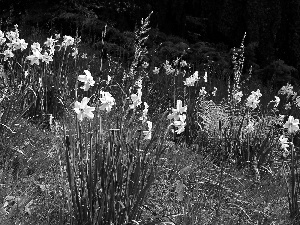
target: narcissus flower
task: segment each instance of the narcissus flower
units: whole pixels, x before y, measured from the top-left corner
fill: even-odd
[[[138,119],[142,121],[142,123],[146,122],[147,118],[148,110],[149,107],[147,103],[145,101],[144,104],[144,108],[143,113],[141,117]]]
[[[34,42],[31,46],[31,50],[33,51],[37,51],[36,50],[40,52],[42,51],[42,50],[39,43],[38,42]]]
[[[14,56],[14,55],[12,51],[8,49],[7,49],[2,53],[0,53],[4,55],[4,61],[5,61],[9,58],[15,57]]]
[[[81,121],[86,117],[90,119],[93,119],[94,115],[92,111],[96,110],[95,109],[95,107],[91,107],[87,105],[90,99],[86,97],[84,97],[81,102],[76,101],[75,103],[75,107],[74,109],[77,114],[78,121],[79,120]]]
[[[28,43],[26,43],[24,39],[19,39],[18,42],[18,48],[21,49],[22,52],[24,50],[27,49]]]
[[[295,132],[299,130],[299,119],[294,119],[294,117],[293,116],[289,116],[288,120],[286,122],[283,127],[288,129],[288,132],[291,133]]]
[[[233,96],[233,98],[236,103],[239,103],[240,102],[243,95],[242,91],[238,91],[240,92],[236,92]]]
[[[281,143],[281,148],[284,150],[286,150],[289,146],[288,138],[285,138],[284,135],[282,135],[279,137],[280,145]]]
[[[295,103],[297,107],[300,107],[300,96],[297,96],[295,100]]]
[[[295,94],[295,92],[293,90],[293,86],[291,84],[287,83],[287,85],[282,87],[278,92],[278,94],[287,95],[288,95],[289,98],[290,96]]]
[[[172,114],[170,114],[166,117],[169,119],[179,120],[179,114],[181,114],[187,111],[187,106],[182,107],[184,106],[182,106],[182,102],[181,100],[177,100],[177,105],[176,109],[173,108],[172,110]]]
[[[93,79],[92,75],[91,74],[88,70],[84,70],[85,75],[79,75],[78,78],[79,81],[84,82],[84,86],[80,88],[83,89],[85,91],[89,91],[87,90],[91,87],[89,86],[94,86],[95,82]]]
[[[154,74],[158,74],[160,70],[158,67],[155,67],[153,71]]]
[[[184,60],[183,59],[180,63],[180,66],[183,67],[187,66],[187,62]]]
[[[186,116],[184,113],[183,115],[179,115],[179,120],[175,121],[174,122],[174,126],[178,128],[175,132],[178,134],[182,133],[183,132],[184,132],[186,124]]]
[[[53,61],[53,59],[51,55],[49,55],[46,51],[42,56],[42,62],[46,62],[44,63],[49,64],[50,61]]]
[[[199,92],[200,97],[201,96],[205,96],[207,94],[207,90],[206,92],[205,87],[202,87]]]
[[[133,109],[140,105],[142,102],[141,100],[142,92],[140,88],[136,91],[139,93],[135,94],[131,94],[131,99],[133,103],[134,104],[129,105],[130,109]]]
[[[256,92],[252,91],[251,95],[247,98],[246,106],[253,109],[257,108],[257,104],[258,105],[260,101],[259,98],[263,95],[260,92],[259,88]]]
[[[142,66],[144,69],[148,68],[149,64],[148,62],[144,61],[142,65]]]
[[[208,74],[206,70],[203,78],[204,80],[204,82],[207,82],[207,74]]]
[[[271,102],[274,102],[275,103],[274,108],[275,108],[279,105],[280,101],[280,98],[277,96],[275,96],[275,100]]]
[[[0,30],[0,45],[4,44],[6,41],[6,39],[3,32]]]
[[[43,55],[39,52],[41,51],[35,50],[33,50],[33,54],[29,56],[26,57],[27,60],[30,60],[30,64],[32,65],[34,64],[39,65],[39,60],[42,59]]]
[[[199,79],[198,75],[198,71],[195,71],[195,73],[189,77],[185,79],[187,80],[183,81],[184,83],[184,85],[189,86],[194,86],[196,81],[200,80]]]
[[[102,104],[99,109],[102,110],[107,110],[109,113],[111,110],[113,105],[115,105],[115,100],[109,92],[105,92],[101,91],[100,93],[102,97],[101,96],[100,100]]]
[[[146,140],[150,140],[152,136],[151,134],[153,133],[151,133],[152,129],[152,122],[151,121],[147,121],[148,129],[148,131],[143,131],[144,136],[145,135],[144,139]]]
[[[49,38],[48,37],[46,42],[44,42],[45,46],[50,48],[54,46],[57,41],[58,40],[53,39],[52,36]]]
[[[213,96],[216,96],[217,89],[218,88],[214,87],[214,91],[212,93]]]
[[[244,129],[245,134],[246,133],[250,133],[254,131],[255,130],[254,125],[255,127],[254,121],[250,120],[248,124]]]
[[[65,47],[65,48],[74,44],[75,40],[73,37],[65,35],[64,37],[63,35],[63,39],[64,39],[62,43],[62,46]]]

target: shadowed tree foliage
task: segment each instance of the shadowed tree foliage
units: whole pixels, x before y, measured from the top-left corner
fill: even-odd
[[[151,26],[168,35],[179,36],[188,44],[194,44],[198,42],[225,43],[229,49],[239,45],[245,32],[247,32],[245,43],[256,47],[252,49],[252,58],[258,67],[265,68],[277,60],[282,60],[288,65],[295,67],[297,71],[293,74],[297,76],[300,65],[300,17],[299,13],[300,5],[300,0],[292,0],[288,1],[280,0],[166,0],[41,0],[18,0],[12,1],[0,0],[1,6],[0,12],[2,20],[2,29],[17,23],[26,26],[38,26],[47,29],[55,29],[73,35],[78,27],[85,36],[100,36],[105,24],[119,32],[122,37],[124,31],[133,31],[136,25],[152,11]]]

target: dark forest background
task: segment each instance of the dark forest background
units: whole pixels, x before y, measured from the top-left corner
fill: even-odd
[[[132,56],[133,50],[130,44],[134,37],[133,29],[140,24],[141,18],[145,18],[153,11],[151,18],[151,32],[147,43],[153,66],[165,59],[172,60],[183,52],[187,52],[186,58],[195,65],[195,69],[199,68],[203,63],[215,63],[215,67],[220,66],[220,75],[225,76],[231,60],[230,53],[233,47],[239,47],[246,31],[245,48],[245,69],[252,67],[254,74],[265,82],[273,81],[285,84],[287,80],[295,83],[299,80],[300,62],[300,0],[161,0],[29,0],[16,0],[12,1],[2,0],[0,11],[2,19],[2,30],[17,24],[23,32],[30,31],[34,26],[48,33],[60,32],[64,34],[75,35],[76,31],[81,35],[84,42],[89,43],[96,49],[101,47],[101,33],[107,23],[106,45],[105,50],[113,55],[119,54],[125,61]]]

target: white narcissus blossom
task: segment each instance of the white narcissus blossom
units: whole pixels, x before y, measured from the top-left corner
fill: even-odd
[[[148,62],[144,61],[142,65],[142,66],[144,69],[148,68],[149,64]]]
[[[152,136],[152,132],[151,134],[152,130],[152,122],[151,121],[147,121],[148,129],[148,131],[143,131],[144,136],[145,135],[144,139],[146,140],[150,140]]]
[[[149,107],[147,103],[145,101],[144,103],[144,107],[145,107],[143,111],[143,113],[141,117],[138,119],[142,120],[142,123],[146,122],[147,118],[148,109]]]
[[[208,74],[206,70],[203,78],[205,83],[207,82],[207,74]]]
[[[100,94],[102,95],[102,99],[101,97],[100,100],[102,104],[99,109],[102,110],[107,110],[109,113],[111,110],[113,105],[115,105],[115,100],[109,92],[105,92],[101,91]]]
[[[138,94],[131,94],[131,99],[133,103],[134,104],[129,105],[130,109],[133,109],[140,105],[142,102],[141,100],[142,94],[141,88],[140,88],[137,90]]]
[[[154,74],[158,74],[160,72],[160,68],[156,67],[155,67],[153,71]]]
[[[80,88],[83,89],[84,91],[88,91],[90,87],[90,86],[94,86],[95,82],[93,79],[93,78],[91,74],[88,70],[84,70],[85,75],[79,75],[78,78],[79,81],[84,82],[84,86]]]
[[[37,50],[37,51],[41,52],[42,50],[39,43],[38,42],[34,42],[31,46],[31,50],[33,51]]]
[[[78,53],[78,48],[74,47],[72,49],[73,51],[71,55],[75,58],[77,57]]]
[[[75,107],[74,109],[77,114],[78,121],[79,120],[81,121],[86,117],[90,119],[93,119],[94,115],[94,114],[91,112],[95,110],[95,107],[91,107],[87,105],[90,99],[86,97],[84,97],[81,102],[76,101],[75,103]]]
[[[195,73],[189,77],[185,79],[187,80],[183,81],[184,83],[184,85],[189,86],[194,86],[195,82],[199,80],[198,73],[198,71],[195,71]]]
[[[183,67],[187,66],[187,62],[184,60],[183,59],[180,63],[180,66]]]
[[[257,96],[255,97],[259,98],[263,95],[261,94],[259,89],[258,88],[256,92],[252,91],[252,93],[251,91],[252,95]]]
[[[291,133],[295,132],[299,130],[299,119],[294,119],[294,117],[293,116],[289,116],[288,120],[286,122],[283,127],[288,129],[288,132]]]
[[[186,116],[184,113],[183,115],[179,115],[179,120],[175,121],[174,122],[174,126],[178,128],[175,132],[178,134],[182,133],[183,132],[184,132],[186,124],[185,119],[186,121]]]
[[[258,103],[259,105],[260,100],[258,100],[255,96],[251,95],[247,98],[247,101],[246,106],[253,109],[257,108]]]
[[[13,40],[18,38],[19,36],[18,32],[10,31],[8,32],[6,32],[6,37],[9,41],[13,41]]]
[[[287,95],[288,95],[288,97],[292,95],[294,95],[293,86],[291,84],[287,83],[287,85],[282,87],[278,92],[278,94]]]
[[[73,37],[65,35],[64,37],[63,35],[63,39],[64,39],[62,43],[63,48],[64,47],[67,47],[73,45],[75,41]]]
[[[111,75],[110,77],[109,74],[106,82],[107,86],[111,81],[112,77],[111,79]]]
[[[184,85],[189,86],[194,86],[194,84],[191,78],[188,77],[188,79],[187,77],[185,81],[183,81],[184,83]]]
[[[199,93],[201,96],[205,96],[207,94],[207,90],[206,92],[205,87],[202,87],[199,92]]]
[[[55,39],[60,39],[60,34],[55,34]]]
[[[234,101],[238,103],[240,102],[243,95],[242,91],[238,91],[240,92],[236,92],[233,96]]]
[[[247,98],[246,106],[253,109],[257,108],[257,104],[258,105],[260,101],[259,98],[263,95],[260,92],[259,88],[256,92],[252,91],[251,95]]]
[[[18,46],[19,44],[19,50],[20,48],[22,52],[24,50],[27,49],[28,43],[26,43],[24,39],[19,39]]]
[[[218,88],[214,87],[214,91],[212,93],[213,96],[216,96],[217,89]]]
[[[7,49],[2,53],[4,56],[4,61],[5,61],[9,58],[15,57],[14,56],[14,55],[12,51],[8,49]]]
[[[6,39],[3,32],[0,30],[0,45],[4,44],[6,41]]]
[[[52,36],[49,38],[48,37],[46,42],[44,42],[45,46],[50,48],[54,46],[57,41],[58,40],[53,39]]]
[[[300,107],[300,96],[297,96],[295,100],[295,103],[297,107]]]
[[[279,139],[281,146],[282,149],[286,150],[289,146],[288,138],[285,138],[284,135],[281,135],[279,138]]]
[[[192,74],[193,79],[198,80],[199,80],[199,75],[198,71],[195,71],[193,75]]]
[[[275,105],[274,104],[275,109],[279,104],[280,102],[280,98],[277,96],[275,96],[275,101],[274,99]]]
[[[291,103],[290,102],[285,105],[285,110],[290,110],[291,108]]]
[[[246,133],[250,133],[254,131],[255,130],[254,127],[255,123],[254,125],[254,121],[250,120],[252,121],[249,121],[248,125],[244,128],[244,130]]]
[[[41,57],[44,56],[40,53],[41,52],[37,50],[33,50],[33,54],[29,56],[26,57],[27,60],[30,60],[30,64],[32,65],[34,64],[39,65],[39,60],[43,58]]]
[[[42,56],[42,62],[46,62],[44,63],[49,64],[50,61],[53,61],[53,59],[51,55],[49,55],[46,51]]]
[[[177,106],[175,110],[173,107],[172,112],[172,114],[170,114],[166,117],[169,119],[179,120],[179,114],[181,114],[187,111],[187,106],[182,107],[184,106],[182,106],[182,102],[181,100],[177,100]]]

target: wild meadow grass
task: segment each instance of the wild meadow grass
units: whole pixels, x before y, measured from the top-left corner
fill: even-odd
[[[6,32],[0,32],[0,155],[0,218],[1,224],[146,224],[298,224],[299,209],[298,204],[299,182],[298,171],[299,133],[299,95],[289,83],[270,96],[270,90],[265,88],[244,69],[244,42],[232,52],[233,78],[224,82],[213,76],[214,68],[209,67],[202,71],[194,71],[183,56],[153,66],[147,57],[148,51],[145,44],[149,30],[149,15],[135,32],[134,57],[128,68],[115,58],[109,56],[106,60],[91,53],[78,37],[55,34],[45,40],[33,40],[29,43],[22,39],[18,27]],[[106,29],[101,37],[104,44]]]

